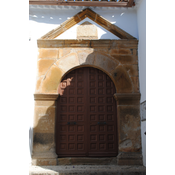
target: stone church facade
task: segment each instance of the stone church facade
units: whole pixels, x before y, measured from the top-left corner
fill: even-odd
[[[120,28],[112,24],[104,18],[93,11],[87,8],[66,21],[62,25],[46,34],[37,41],[38,49],[39,53],[37,62],[38,68],[36,88],[34,96],[35,102],[35,109],[33,133],[33,142],[32,165],[55,165],[59,164],[59,156],[56,152],[56,149],[64,149],[70,153],[62,157],[71,156],[72,152],[78,152],[73,156],[82,157],[103,157],[114,154],[118,165],[143,165],[142,158],[140,108],[140,95],[139,84],[138,61],[138,40]],[[64,77],[79,69],[83,70],[87,68],[101,71],[105,75],[102,75],[111,81],[108,83],[106,79],[102,81],[101,86],[95,86],[88,91],[94,90],[94,99],[104,98],[104,104],[100,106],[100,102],[96,105],[90,102],[88,103],[89,109],[85,103],[80,103],[82,108],[85,109],[84,113],[91,113],[85,116],[86,122],[75,125],[70,122],[78,123],[78,110],[79,108],[77,100],[84,96],[78,95],[78,84],[75,88],[75,92],[68,87],[72,85],[71,79],[69,82]],[[97,40],[97,29],[93,24],[86,22],[81,25],[77,28],[77,39],[73,40],[59,40],[55,38],[79,22],[87,17],[89,18],[121,39],[119,40]],[[65,86],[71,90],[70,94],[64,96],[65,101],[61,105],[60,98],[62,99],[61,88],[64,89],[64,82],[68,83]],[[76,128],[80,128],[80,136],[89,138],[86,144],[90,146],[81,146],[84,142],[78,142],[79,130]],[[92,125],[90,119],[90,114],[94,114],[94,120],[99,122],[93,125],[97,129],[93,132],[89,129]],[[109,88],[106,83],[114,85],[114,90],[112,91],[111,96],[107,96]],[[112,107],[105,101],[108,97],[117,105]],[[105,117],[100,124],[99,120],[104,111]],[[97,138],[93,142],[88,134],[92,132],[92,137]],[[72,97],[74,105],[68,103],[70,97]],[[75,130],[70,137],[76,140],[69,141],[69,134]],[[61,115],[65,117],[63,125],[59,125],[62,121]],[[110,124],[109,120],[116,121],[115,125]],[[91,144],[93,149],[96,149],[91,156]],[[64,106],[68,112],[62,113]],[[69,117],[71,113],[74,117],[71,121]],[[79,155],[84,148],[85,154]],[[94,113],[88,110],[94,107]],[[60,130],[56,127],[62,127],[64,130]],[[95,80],[100,85],[99,79]],[[65,142],[60,140],[65,137]],[[81,76],[81,72],[75,76]],[[97,109],[102,110],[101,114]],[[76,83],[81,83],[78,79]],[[114,148],[115,153],[111,152]],[[117,112],[111,112],[112,109]],[[71,96],[74,92],[75,96]]]

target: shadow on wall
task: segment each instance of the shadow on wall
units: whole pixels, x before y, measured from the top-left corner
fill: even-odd
[[[29,133],[29,145],[30,157],[32,156],[32,152],[33,142],[33,130],[30,126]]]

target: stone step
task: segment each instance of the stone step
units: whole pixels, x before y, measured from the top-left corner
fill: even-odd
[[[30,166],[29,171],[29,175],[146,175],[146,168],[143,166],[128,166],[110,165],[70,165],[62,166],[58,165],[60,166]]]

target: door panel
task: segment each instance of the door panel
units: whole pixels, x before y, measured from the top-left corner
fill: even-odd
[[[73,71],[72,71],[66,75],[60,84],[59,90],[60,96],[58,100],[58,104],[57,111],[58,117],[56,125],[56,151],[59,157],[73,156],[117,156],[117,134],[116,103],[113,96],[115,92],[115,87],[112,81],[106,74],[99,70],[94,68],[79,68]]]

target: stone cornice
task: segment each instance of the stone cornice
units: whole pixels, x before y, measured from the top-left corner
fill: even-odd
[[[59,94],[34,94],[34,100],[37,101],[54,101],[58,98]]]
[[[133,39],[127,40],[129,39],[115,40],[61,40],[55,39],[45,40],[39,39],[38,41],[37,39],[38,48],[58,48],[75,47],[79,47],[96,48],[100,47],[99,48],[103,47],[108,48],[116,47],[125,48],[129,48],[133,49],[138,47],[138,41],[137,39]]]

